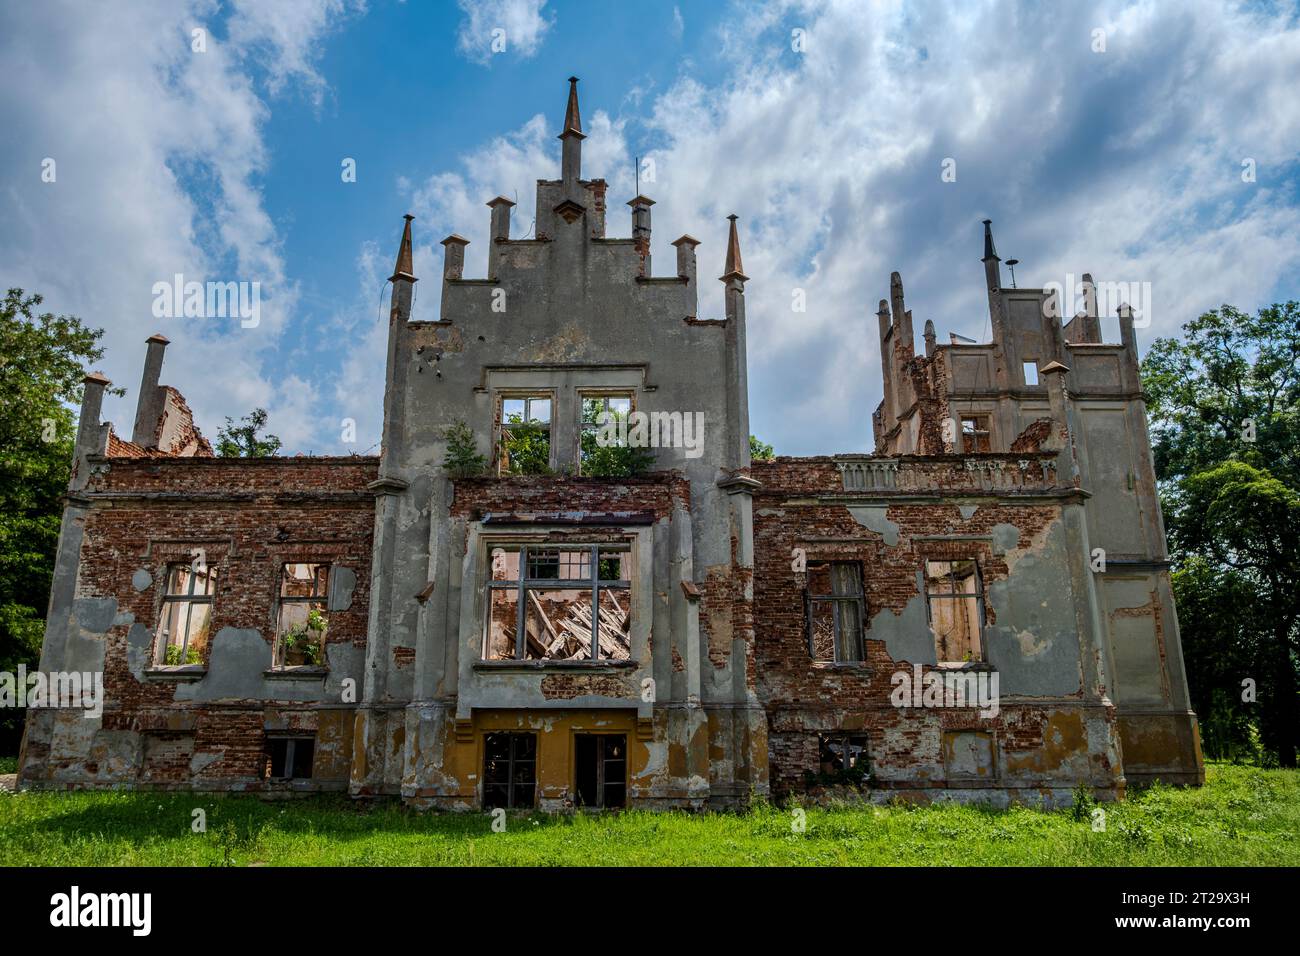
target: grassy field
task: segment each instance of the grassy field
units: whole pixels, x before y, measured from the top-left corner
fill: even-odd
[[[1050,812],[939,805],[915,809],[899,806],[807,810],[805,832],[793,832],[794,811],[765,806],[745,814],[626,813],[597,816],[510,816],[504,833],[492,833],[487,814],[418,814],[391,803],[362,809],[339,797],[270,803],[255,798],[133,793],[0,793],[0,864],[7,865],[643,865],[1189,865],[1193,866],[1300,865],[1300,772],[1221,765],[1210,766],[1208,786],[1198,789],[1153,788],[1118,805],[1105,805],[1105,831],[1096,833],[1086,815],[1080,820],[1069,810]],[[191,825],[195,808],[205,809],[207,832],[193,833]]]

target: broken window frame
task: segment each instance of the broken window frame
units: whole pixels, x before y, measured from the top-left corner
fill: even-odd
[[[631,625],[632,603],[631,578],[605,579],[600,578],[601,552],[631,556],[631,542],[617,541],[588,544],[568,543],[564,544],[491,542],[488,546],[486,566],[491,569],[491,553],[497,550],[518,552],[518,579],[492,579],[490,570],[487,582],[483,637],[480,659],[484,661],[536,661],[543,664],[554,662],[571,662],[582,658],[529,657],[526,627],[530,593],[563,590],[590,591],[593,623],[590,663],[603,663],[631,660]],[[600,652],[599,627],[600,596],[603,591],[622,592],[626,598],[626,613],[628,617],[628,658],[602,656]],[[494,592],[516,590],[515,652],[513,658],[494,658],[490,656]],[[589,578],[538,578],[529,576],[534,565],[530,556],[546,552],[566,552],[581,553],[585,551],[590,572]]]
[[[538,786],[537,782],[538,736],[535,732],[515,731],[490,731],[483,734],[482,789],[481,800],[483,809],[493,809],[501,805],[489,800],[489,787],[498,788],[504,784],[490,780],[488,769],[490,738],[504,736],[509,740],[505,771],[506,803],[503,809],[530,809],[536,806]],[[531,787],[532,799],[526,803],[516,802],[516,786]],[[522,757],[518,756],[518,743],[524,739],[531,741],[532,757]],[[516,767],[531,768],[531,778],[517,781]]]
[[[527,472],[514,472],[510,470],[510,460],[506,445],[510,427],[526,427],[545,434],[547,444],[547,470],[553,468],[555,459],[554,428],[556,405],[556,395],[553,390],[535,389],[518,391],[511,390],[498,393],[497,400],[496,432],[495,436],[496,472],[499,477],[531,473]],[[523,419],[517,423],[507,423],[506,402],[524,401]],[[547,417],[545,421],[531,417],[533,402],[545,402],[548,406]]]
[[[281,733],[265,735],[265,761],[264,779],[274,782],[310,779],[314,779],[314,763],[316,739],[315,735],[303,734]],[[310,758],[305,776],[294,773],[297,762],[299,745],[304,743],[310,745]],[[273,773],[275,758],[272,747],[282,743],[286,746],[283,764],[284,774],[278,776]]]
[[[581,476],[584,457],[583,439],[586,434],[599,431],[601,425],[596,421],[587,422],[586,417],[586,405],[589,400],[602,402],[599,414],[610,410],[609,405],[610,400],[626,400],[628,404],[626,414],[630,414],[636,410],[635,391],[627,389],[598,389],[578,389],[578,430],[576,456],[577,472]]]
[[[332,563],[328,561],[299,560],[281,562],[278,580],[275,637],[272,662],[272,670],[288,670],[303,667],[316,669],[326,667],[325,646],[326,630],[320,633],[319,659],[314,663],[288,664],[285,659],[286,653],[283,638],[286,632],[284,621],[284,613],[286,604],[306,604],[309,612],[318,604],[328,629],[330,581],[332,574]],[[284,594],[286,569],[298,565],[318,568],[312,576],[312,595],[288,595]],[[323,591],[316,591],[317,581],[323,581]]]
[[[870,761],[869,736],[865,732],[833,731],[818,733],[818,771],[822,774],[844,773],[856,770],[860,762],[866,761],[869,769]],[[843,764],[850,755],[853,761],[838,768],[824,769],[822,755],[827,752],[834,753],[833,746],[837,744],[841,747],[839,758]],[[856,754],[852,754],[852,748],[856,746],[855,741],[861,741]]]
[[[628,797],[628,754],[627,734],[622,732],[582,732],[574,734],[574,785],[573,793],[575,805],[588,809],[626,809]],[[579,762],[579,741],[585,738],[594,740],[597,802],[590,804],[580,803],[580,789],[578,777],[581,770]],[[607,743],[612,740],[622,740],[622,757],[609,757]],[[621,800],[611,805],[608,791],[612,787],[621,793]],[[611,765],[621,765],[621,775],[615,780],[610,779],[609,770]]]
[[[202,604],[208,607],[207,626],[210,630],[214,605],[217,575],[217,569],[210,565],[191,561],[169,563],[166,567],[163,592],[155,638],[155,667],[173,667],[200,666],[206,663],[201,660],[193,664],[186,662],[191,638],[191,625],[193,621],[193,605]],[[166,663],[167,648],[171,645],[170,635],[164,630],[173,604],[185,604],[185,620],[178,664],[172,665]],[[178,592],[171,591],[175,573],[189,571],[186,590]],[[205,580],[204,591],[196,594],[195,585],[201,579]]]
[[[986,643],[984,639],[985,609],[981,568],[979,560],[973,555],[947,558],[924,558],[922,564],[923,589],[925,593],[927,626],[935,643],[937,665],[961,665],[986,662]],[[939,634],[934,630],[933,601],[975,601],[975,639],[978,643],[978,653],[963,661],[944,659],[939,650]],[[950,589],[931,591],[930,564],[946,564],[953,565],[967,562],[973,567],[974,592],[957,591],[957,575],[951,571],[944,579],[951,582]]]
[[[980,414],[972,413],[960,415],[960,420],[962,443],[962,451],[968,453],[986,453],[991,452],[991,442],[990,418],[989,414]],[[971,427],[967,428],[968,422]]]
[[[866,612],[861,561],[840,561],[827,559],[808,562],[809,574],[808,581],[812,580],[811,569],[819,565],[827,566],[832,591],[823,595],[813,593],[810,582],[804,589],[806,638],[809,654],[814,663],[865,664],[865,636]],[[814,634],[815,606],[820,603],[831,603],[834,647],[834,656],[831,661],[818,659]],[[857,618],[858,657],[853,657],[845,654],[841,623],[846,605]],[[854,592],[847,594],[835,594],[835,566],[847,566],[853,569],[852,581],[855,585]]]

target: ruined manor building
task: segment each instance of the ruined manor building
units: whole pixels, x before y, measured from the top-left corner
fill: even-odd
[[[407,216],[392,281],[381,454],[377,457],[214,458],[179,392],[159,383],[166,338],[151,337],[130,441],[100,422],[104,377],[87,377],[41,662],[43,672],[103,672],[102,712],[51,706],[31,708],[19,771],[26,787],[121,787],[394,795],[418,807],[717,807],[803,791],[840,793],[858,784],[876,797],[1060,803],[1082,784],[1103,800],[1155,779],[1195,785],[1204,779],[1196,719],[1190,710],[1140,384],[1132,310],[1120,309],[1118,342],[1104,342],[1089,276],[1083,311],[1063,322],[1054,296],[1040,289],[1006,289],[987,222],[983,257],[992,340],[941,344],[928,320],[918,345],[897,272],[875,319],[855,319],[881,347],[884,399],[872,417],[876,452],[751,461],[746,368],[746,282],[734,215],[719,286],[701,289],[695,238],[675,239],[676,262],[651,264],[652,199],[632,198],[632,237],[606,237],[606,182],[581,177],[582,128],[574,79],[563,125],[561,179],[537,182],[535,226],[525,238],[512,236],[511,200],[493,198],[486,276],[464,276],[465,238],[445,238],[440,317],[413,322],[412,222]],[[628,449],[608,446],[609,418],[627,428],[626,445],[651,439],[649,468],[617,478]],[[485,468],[464,460],[468,436]]]

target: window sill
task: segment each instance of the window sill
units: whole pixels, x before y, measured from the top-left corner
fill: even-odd
[[[268,669],[263,672],[263,677],[268,680],[316,680],[323,679],[328,673],[328,668],[315,666],[307,666],[303,665]]]
[[[577,661],[568,660],[552,661],[530,660],[480,660],[473,663],[473,669],[484,671],[597,671],[627,669],[634,669],[640,666],[637,660],[623,660]]]
[[[822,661],[813,661],[812,665],[814,669],[825,670],[845,670],[871,672],[871,666],[865,661],[846,661],[842,662]]]
[[[144,674],[147,680],[156,681],[170,681],[185,682],[202,680],[208,671],[207,665],[155,665],[145,670]]]
[[[939,662],[934,665],[937,669],[947,671],[987,671],[991,672],[997,670],[992,663],[985,661],[961,661],[957,662]]]

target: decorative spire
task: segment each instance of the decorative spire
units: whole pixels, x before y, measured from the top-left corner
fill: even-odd
[[[983,219],[984,231],[984,248],[983,261],[995,260],[1000,261],[995,249],[991,229],[991,219]]]
[[[725,259],[724,274],[721,278],[724,282],[735,277],[746,282],[748,277],[744,275],[737,230],[736,222],[738,218],[734,213],[727,217],[730,221],[728,245]]]
[[[394,273],[390,281],[401,279],[412,282],[418,281],[413,273],[413,262],[411,224],[414,217],[407,213],[404,217],[405,223]]]
[[[560,137],[576,134],[579,138],[586,138],[582,131],[577,90],[578,77],[571,76],[568,81],[570,86],[563,130]]]

